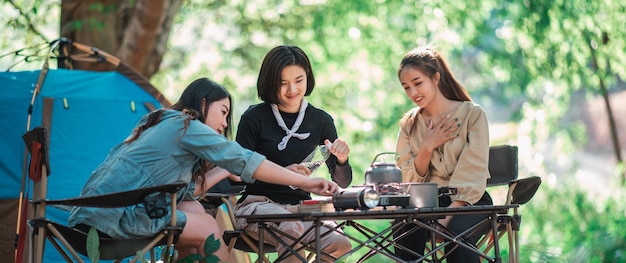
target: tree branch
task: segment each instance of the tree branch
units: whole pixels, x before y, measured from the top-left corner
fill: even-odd
[[[27,13],[23,12],[20,7],[18,7],[16,3],[11,0],[7,0],[19,13],[21,17],[23,17],[26,21],[27,26],[28,30],[32,31],[33,33],[41,38],[48,43],[50,42],[40,31],[36,29]]]

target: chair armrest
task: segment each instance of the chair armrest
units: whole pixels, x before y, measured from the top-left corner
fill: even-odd
[[[227,199],[232,195],[220,193],[214,193],[210,192],[212,193],[205,193],[205,197],[200,200],[201,203],[205,203],[210,205],[214,207],[217,207],[223,204],[225,198],[226,199]]]
[[[154,193],[163,192],[172,194],[175,193],[188,184],[186,183],[173,183],[175,184],[170,184],[138,189],[107,194],[64,199],[52,200],[34,200],[30,203],[37,204],[44,203],[51,205],[77,206],[100,207],[106,208],[123,207],[134,205],[143,202],[144,198],[150,194]]]
[[[516,181],[515,186],[512,192],[511,204],[517,204],[521,205],[526,203],[531,200],[537,191],[541,183],[541,178],[537,176],[533,176],[531,177],[523,178]]]

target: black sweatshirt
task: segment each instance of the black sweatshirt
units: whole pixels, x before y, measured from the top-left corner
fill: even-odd
[[[241,117],[237,131],[236,141],[244,147],[265,155],[267,159],[284,167],[296,163],[300,163],[318,145],[323,144],[326,138],[332,142],[338,138],[333,118],[325,112],[308,104],[303,121],[297,133],[310,133],[309,138],[302,140],[294,137],[290,138],[285,149],[279,151],[277,146],[287,133],[277,124],[269,103],[260,103],[247,109]],[[288,186],[279,185],[262,182],[257,180],[253,183],[246,185],[242,200],[248,195],[260,195],[265,196],[278,203],[285,204],[297,204],[302,200],[311,199],[311,194],[300,189],[293,190]],[[332,153],[326,162],[332,180],[345,189],[351,182],[352,178],[352,169],[348,161],[345,165],[337,165],[337,159]],[[291,129],[299,113],[288,113],[280,112],[287,127]]]

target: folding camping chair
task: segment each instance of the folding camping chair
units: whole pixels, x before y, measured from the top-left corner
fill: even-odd
[[[158,194],[156,199],[152,199],[155,193],[166,193],[170,194],[171,211],[176,211],[176,193],[186,185],[186,183],[178,183],[115,193],[96,196],[92,196],[55,200],[46,200],[48,163],[47,156],[47,129],[38,127],[24,135],[24,140],[31,154],[30,171],[30,177],[35,178],[34,183],[35,192],[30,202],[35,212],[34,217],[29,217],[28,224],[31,229],[33,257],[30,262],[41,263],[43,259],[44,244],[46,237],[50,242],[68,262],[84,262],[78,254],[88,256],[91,251],[88,247],[93,244],[87,230],[69,226],[46,219],[46,207],[55,206],[62,209],[77,206],[99,207],[103,209],[128,206],[143,203],[153,211],[155,217],[161,217],[167,215],[167,202],[165,194]],[[172,223],[153,236],[137,238],[115,238],[99,235],[98,240],[99,246],[94,251],[99,251],[98,259],[114,259],[118,262],[127,257],[135,256],[130,262],[137,262],[139,255],[143,255],[150,251],[152,262],[156,262],[153,249],[157,246],[166,245],[163,255],[167,258],[170,254],[169,250],[182,230],[176,223],[175,213],[170,213]],[[147,202],[149,197],[154,202]]]
[[[510,145],[490,146],[489,161],[489,170],[491,177],[487,181],[487,185],[488,191],[497,186],[508,186],[506,197],[503,205],[516,204],[521,205],[527,203],[533,197],[541,183],[541,177],[535,176],[526,178],[518,179],[518,150],[517,146]],[[519,262],[519,238],[518,234],[521,223],[521,215],[518,211],[518,208],[514,208],[512,214],[503,214],[498,216],[498,234],[495,238],[491,231],[482,236],[477,245],[477,247],[485,246],[484,252],[487,253],[493,248],[494,242],[498,242],[500,238],[507,234],[509,245],[509,262]]]
[[[249,235],[242,229],[237,226],[234,213],[234,207],[231,200],[236,195],[232,194],[212,193],[207,193],[204,201],[214,206],[220,206],[223,204],[225,209],[221,210],[228,214],[226,216],[228,222],[226,222],[226,229],[223,234],[224,243],[228,246],[229,253],[234,249],[236,249],[248,253],[255,253],[263,262],[267,263],[271,262],[265,253],[276,253],[277,251],[275,247],[269,244],[264,244],[263,250],[265,255],[259,255],[258,243],[257,239]]]

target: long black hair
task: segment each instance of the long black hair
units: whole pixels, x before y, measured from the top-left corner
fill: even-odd
[[[231,128],[232,118],[232,111],[233,99],[229,92],[221,85],[207,78],[199,78],[190,83],[183,92],[180,98],[170,109],[182,111],[187,117],[185,120],[185,130],[191,120],[198,120],[204,123],[206,120],[209,106],[212,102],[228,98],[230,102],[230,110],[226,118],[228,124],[224,131],[224,136],[230,138],[232,132]],[[124,142],[131,143],[139,137],[143,131],[155,125],[161,121],[163,109],[150,112],[145,123],[134,130],[133,136]],[[202,111],[202,104],[203,98],[206,102],[204,111]]]
[[[212,102],[228,98],[230,102],[230,110],[226,117],[228,126],[224,129],[224,136],[230,138],[231,133],[232,111],[233,99],[227,90],[221,85],[206,78],[199,78],[189,84],[182,93],[180,98],[170,109],[181,111],[185,117],[184,124],[184,129],[185,133],[190,121],[197,119],[204,123],[207,118],[209,106]],[[165,110],[161,109],[149,113],[147,120],[143,125],[137,127],[133,132],[133,136],[124,142],[130,143],[136,140],[141,134],[144,131],[160,122],[164,111]],[[197,169],[193,173],[192,178],[192,182],[196,182],[196,178],[200,178],[199,187],[203,187],[205,180],[204,174],[216,166],[204,160],[199,161]],[[204,98],[206,106],[202,112],[202,104]]]
[[[231,109],[228,113],[226,119],[228,124],[224,131],[224,135],[229,139],[231,135],[232,111],[233,99],[229,92],[221,85],[206,78],[199,78],[190,83],[183,92],[179,100],[169,108],[176,110],[186,110],[199,112],[197,119],[204,123],[207,117],[209,106],[212,102],[224,99],[225,98],[229,98],[230,102],[229,108]],[[204,112],[201,112],[202,106],[202,99],[203,97],[206,101]]]

